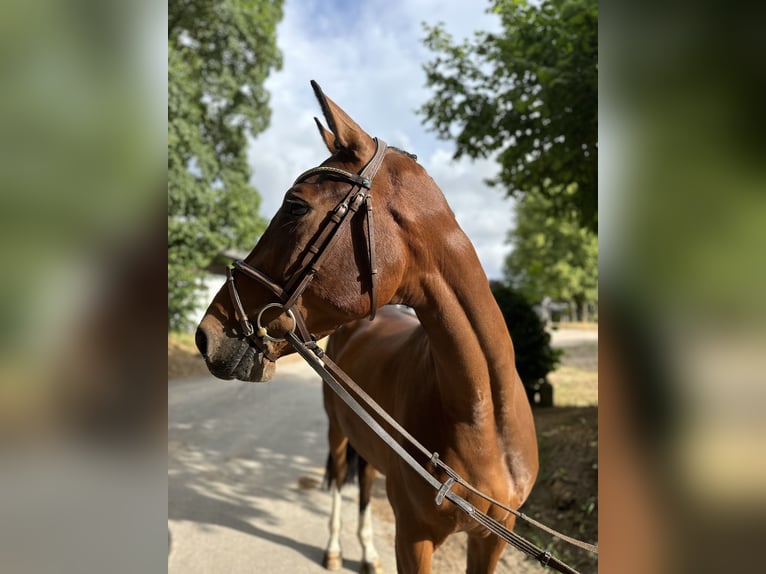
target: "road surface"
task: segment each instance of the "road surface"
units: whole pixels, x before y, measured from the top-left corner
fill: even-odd
[[[330,495],[320,487],[326,458],[326,425],[319,378],[296,357],[280,360],[274,380],[265,384],[222,381],[209,377],[170,381],[168,389],[168,482],[169,574],[325,573],[320,564],[327,538]],[[383,479],[379,478],[374,491],[375,539],[386,573],[395,573],[394,528],[384,492]],[[357,487],[348,485],[344,489],[343,572],[359,572],[361,551],[356,539]],[[434,556],[434,572],[451,574],[465,571],[465,538],[455,535]],[[543,572],[542,568],[509,547],[505,552],[497,573]],[[597,331],[557,332],[553,336],[554,344],[565,345],[597,339]]]

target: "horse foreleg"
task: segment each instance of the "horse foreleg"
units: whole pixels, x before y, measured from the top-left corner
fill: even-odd
[[[430,540],[425,540],[397,521],[396,548],[397,569],[399,574],[431,574],[431,563],[434,550],[434,543]]]
[[[330,452],[327,467],[327,478],[331,491],[331,514],[329,522],[329,538],[323,560],[324,567],[331,571],[338,570],[342,567],[342,552],[340,543],[341,521],[341,506],[342,502],[340,489],[346,480],[348,469],[347,457],[348,439],[333,425],[331,419],[328,435]]]
[[[468,536],[467,561],[467,574],[490,574],[494,572],[498,561],[507,543],[493,533],[486,536]]]
[[[378,553],[373,542],[372,508],[370,503],[372,487],[376,470],[360,457],[359,462],[359,484],[360,490],[359,509],[358,538],[362,547],[362,562],[360,572],[364,574],[384,574]]]
[[[342,501],[340,491],[336,483],[331,484],[331,495],[332,499],[331,514],[329,525],[330,534],[323,561],[324,567],[332,571],[339,570],[342,565],[342,553],[340,543],[341,519],[341,505]]]

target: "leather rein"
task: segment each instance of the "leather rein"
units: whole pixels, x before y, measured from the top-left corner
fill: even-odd
[[[298,272],[293,275],[284,288],[262,272],[241,260],[234,261],[233,268],[227,268],[227,283],[242,331],[270,361],[278,358],[268,351],[266,341],[289,343],[295,350],[337,395],[409,466],[437,491],[435,503],[440,506],[445,498],[449,500],[474,520],[513,546],[536,559],[542,564],[565,574],[579,574],[574,569],[507,528],[503,524],[480,511],[472,504],[451,490],[452,485],[458,484],[474,494],[521,519],[569,543],[596,554],[597,547],[564,535],[507,506],[477,490],[440,459],[438,453],[429,451],[396,421],[326,355],[310,332],[301,311],[295,305],[335,245],[340,231],[364,205],[367,225],[367,240],[371,281],[370,295],[371,301],[370,321],[374,318],[377,305],[377,285],[371,188],[373,180],[382,163],[388,145],[376,138],[376,151],[372,158],[358,175],[335,167],[321,166],[310,169],[300,175],[293,186],[315,175],[324,175],[336,178],[351,184],[350,189],[333,211],[325,226],[307,250]],[[245,311],[235,283],[235,271],[255,280],[274,294],[281,302],[266,304],[258,313],[254,327]],[[262,323],[263,312],[271,308],[280,308],[292,321],[292,328],[282,337],[272,337]],[[422,464],[373,417],[360,401],[373,411],[428,460],[426,465]],[[441,470],[447,477],[443,483],[432,474],[432,470]]]

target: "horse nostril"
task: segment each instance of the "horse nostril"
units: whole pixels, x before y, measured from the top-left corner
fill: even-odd
[[[195,334],[195,342],[198,349],[203,357],[207,358],[207,338],[204,332],[198,327]]]

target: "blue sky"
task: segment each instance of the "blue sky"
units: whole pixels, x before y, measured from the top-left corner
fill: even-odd
[[[266,84],[271,96],[272,120],[270,128],[251,142],[248,155],[254,174],[252,180],[263,197],[262,214],[271,219],[296,174],[323,161],[327,155],[312,118],[321,115],[308,82],[313,79],[370,134],[418,155],[419,162],[426,168],[445,194],[461,225],[474,244],[489,278],[501,278],[503,261],[510,249],[504,240],[512,222],[513,206],[500,190],[489,189],[482,181],[497,172],[494,161],[451,160],[455,148],[452,142],[439,140],[422,125],[422,118],[415,112],[429,97],[422,65],[432,57],[422,44],[423,33],[422,22],[433,24],[442,21],[455,38],[469,37],[477,30],[496,30],[499,26],[497,18],[486,13],[486,2],[449,2],[433,0],[373,0],[354,2],[347,0],[285,0],[284,18],[278,28],[277,40],[284,57],[283,69],[271,75]]]

